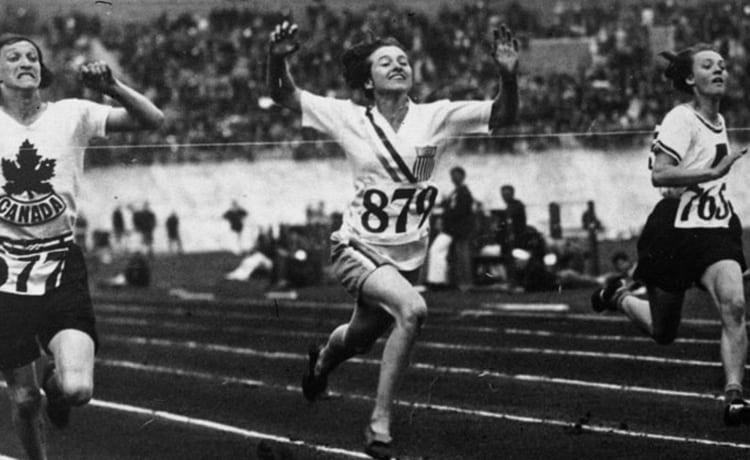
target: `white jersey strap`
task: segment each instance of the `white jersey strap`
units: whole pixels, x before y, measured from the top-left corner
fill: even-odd
[[[417,183],[418,181],[411,170],[406,164],[401,156],[390,141],[381,127],[377,125],[372,114],[372,105],[366,108],[366,115],[374,129],[384,146],[398,166],[399,169],[409,182],[413,183]],[[378,154],[377,154],[380,161],[395,181],[400,182],[397,173],[389,166],[387,159]]]

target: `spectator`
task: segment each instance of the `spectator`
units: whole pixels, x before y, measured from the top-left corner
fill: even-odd
[[[175,252],[182,255],[183,249],[179,228],[179,219],[175,211],[173,211],[168,217],[165,223],[168,241],[168,251],[171,253]]]
[[[601,222],[598,218],[595,211],[594,202],[589,200],[587,203],[587,208],[582,215],[582,228],[588,231],[592,230],[596,232],[602,231],[604,227]]]
[[[508,240],[511,248],[517,247],[522,236],[526,232],[527,223],[525,205],[515,197],[515,188],[511,185],[503,185],[501,188],[501,196],[506,206],[506,212]]]
[[[442,219],[442,230],[433,241],[429,252],[426,282],[433,287],[450,284],[452,279],[460,290],[467,290],[472,283],[472,270],[470,242],[473,235],[475,219],[473,212],[474,199],[469,189],[465,184],[466,174],[462,167],[453,167],[450,172],[451,179],[454,185],[454,189],[442,205],[443,210]]]
[[[276,258],[276,246],[272,236],[268,234],[261,233],[258,237],[255,247],[249,253],[241,262],[236,269],[226,274],[224,279],[236,281],[248,281],[257,271],[265,271],[270,275],[273,281],[275,268],[274,261]]]
[[[136,231],[141,234],[141,241],[146,250],[149,257],[153,257],[153,235],[156,224],[156,215],[151,210],[148,200],[143,205],[142,209],[133,213],[133,224]]]
[[[125,233],[125,223],[124,218],[121,207],[117,206],[113,212],[112,217],[112,228],[115,246],[118,250],[122,244],[122,239]]]
[[[236,253],[238,254],[242,253],[242,235],[244,227],[244,221],[248,214],[246,210],[240,206],[236,200],[233,200],[229,209],[223,214],[223,218],[229,222],[230,228],[231,231],[236,234],[236,243],[237,241]]]

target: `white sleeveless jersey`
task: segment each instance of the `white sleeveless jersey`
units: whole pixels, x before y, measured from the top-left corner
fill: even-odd
[[[676,160],[680,169],[704,169],[712,167],[728,154],[729,144],[724,119],[720,115],[720,124],[716,126],[707,121],[688,104],[681,104],[672,109],[665,117],[661,125],[657,127],[652,147],[652,155],[658,152],[664,153]],[[689,187],[662,188],[662,194],[666,197],[679,199],[680,201],[674,224],[676,228],[727,228],[734,212],[727,194],[727,175],[721,178]]]
[[[83,170],[84,150],[93,136],[104,136],[106,121],[110,107],[83,100],[69,99],[48,103],[46,110],[29,127],[21,124],[0,109],[0,224],[0,292],[24,295],[41,295],[59,285],[67,246],[72,240],[77,211],[76,199],[79,192],[79,183]]]
[[[352,166],[355,194],[345,213],[340,235],[345,238],[353,236],[376,247],[402,270],[413,270],[421,265],[425,257],[429,232],[429,218],[438,197],[438,190],[431,179],[435,167],[449,138],[466,133],[488,133],[492,101],[472,101],[452,102],[445,100],[427,104],[417,104],[410,101],[408,111],[397,133],[375,107],[363,107],[351,101],[318,96],[303,90],[301,97],[302,125],[329,135],[341,145]]]

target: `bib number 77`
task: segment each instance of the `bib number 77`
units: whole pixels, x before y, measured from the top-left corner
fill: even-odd
[[[371,233],[384,233],[390,225],[391,216],[385,211],[389,206],[399,203],[401,207],[395,221],[395,233],[406,233],[410,210],[413,204],[416,213],[419,217],[418,228],[423,226],[435,205],[438,193],[437,187],[430,186],[418,192],[413,188],[396,188],[390,198],[384,191],[377,189],[368,189],[363,195],[363,204],[365,211],[361,217],[362,226]]]
[[[65,249],[26,257],[14,258],[8,258],[0,257],[0,291],[12,293],[41,295],[57,287],[59,283],[67,252]]]

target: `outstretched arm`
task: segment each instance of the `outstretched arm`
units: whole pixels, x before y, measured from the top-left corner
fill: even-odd
[[[490,131],[493,132],[502,127],[515,123],[519,104],[517,78],[519,42],[503,23],[500,30],[495,29],[492,55],[498,66],[501,81],[500,90],[492,106],[490,122]]]
[[[678,164],[676,160],[667,154],[660,152],[656,152],[653,165],[652,176],[652,185],[659,187],[687,187],[711,181],[722,177],[728,174],[734,163],[746,153],[748,149],[744,149],[738,152],[733,152],[726,156],[716,165],[709,168],[693,169],[677,168]]]
[[[162,111],[143,95],[123,83],[114,77],[108,65],[100,60],[82,65],[79,72],[85,86],[107,95],[121,104],[123,108],[113,108],[107,117],[106,132],[119,131],[128,131],[142,129],[157,129],[162,125],[164,118]]]
[[[297,25],[285,21],[281,24],[276,26],[270,37],[267,72],[267,83],[271,97],[276,103],[297,111],[301,111],[300,96],[300,91],[295,84],[288,69],[287,57],[296,52],[299,46],[296,36],[298,29]]]

